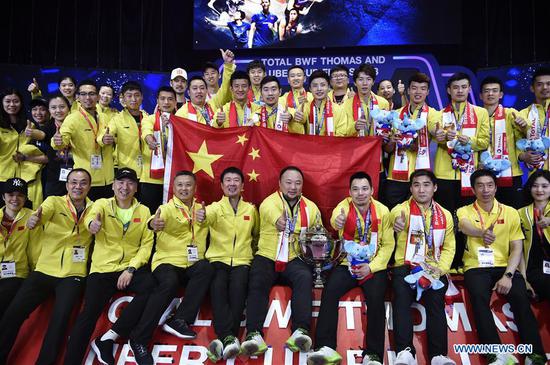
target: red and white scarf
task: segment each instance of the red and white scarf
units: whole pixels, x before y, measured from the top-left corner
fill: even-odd
[[[188,114],[187,118],[195,122],[199,122],[198,121],[197,111],[194,105],[189,101],[187,103],[188,110]],[[214,119],[214,113],[212,109],[209,104],[206,103],[204,106],[204,110],[205,110],[208,116],[208,119],[204,118],[204,114],[203,117],[205,120],[205,124],[211,126]]]
[[[550,103],[548,104],[548,108],[545,112],[545,120],[541,124],[539,113],[535,103],[533,103],[530,108],[528,115],[528,118],[531,122],[530,131],[529,129],[528,139],[532,140],[540,138],[544,136],[549,138],[550,127],[549,129],[550,107]],[[549,151],[545,150],[544,159],[536,165],[527,165],[531,169],[542,169],[546,165],[548,157]]]
[[[353,111],[354,121],[356,121],[366,114],[363,108],[361,100],[357,92],[353,99]],[[371,92],[370,101],[370,111],[374,110],[378,110],[379,106],[377,98]],[[369,126],[369,130],[365,131],[366,130],[360,130],[358,136],[363,137],[370,134],[369,132],[370,128]],[[368,125],[373,127],[373,120],[369,111],[369,121]]]
[[[427,233],[422,211],[414,199],[411,198],[409,204],[410,211],[404,262],[409,265],[416,266],[426,258],[432,260],[439,261],[442,247],[444,243],[447,224],[445,215],[440,205],[432,200],[431,219]]]
[[[320,121],[316,110],[315,101],[310,102],[309,124],[309,135],[317,135],[317,129],[320,135],[323,128],[323,125],[326,121],[325,131],[325,135],[330,136],[334,136],[334,129],[333,106],[332,102],[329,98],[325,98],[325,105],[322,116]]]
[[[424,169],[431,169],[429,150],[429,139],[427,125],[428,115],[429,109],[428,105],[424,103],[419,113],[419,119],[424,120],[425,127],[418,131],[418,135],[417,139],[418,143],[417,158],[416,156],[415,170]],[[400,148],[396,145],[394,155],[394,162],[392,172],[393,179],[403,181],[409,181],[409,162],[406,149]],[[403,121],[405,114],[409,112],[410,105],[408,102],[402,109],[399,117]],[[412,118],[414,111],[410,114],[410,118]]]
[[[275,271],[280,272],[284,271],[289,258],[289,246],[290,236],[296,232],[296,226],[299,215],[300,225],[300,231],[305,231],[309,225],[309,214],[306,203],[304,198],[301,197],[297,204],[299,208],[294,215],[292,213],[281,192],[278,192],[279,196],[281,199],[283,207],[283,211],[286,212],[286,223],[284,231],[279,232],[276,252]]]
[[[467,136],[471,139],[475,137],[477,126],[477,116],[472,105],[470,103],[466,102],[465,108],[460,123],[457,121],[453,109],[452,104],[447,105],[442,114],[442,122],[445,129],[450,125],[454,125],[454,128],[463,135]],[[474,154],[472,151],[470,158],[467,162],[467,164],[463,171],[459,171],[461,179],[461,196],[473,196],[473,191],[471,190],[470,177],[475,170],[475,163]],[[453,150],[449,149],[449,154],[451,154]]]
[[[259,101],[259,97],[257,100],[252,86],[250,86],[247,94],[248,104],[256,102],[254,101]]]
[[[251,111],[251,104],[249,100],[245,105],[243,109],[243,119],[242,123],[239,123],[239,121],[237,107],[236,103],[233,100],[230,104],[229,109],[229,126],[231,127],[235,127],[251,125],[249,122]]]
[[[163,179],[165,171],[164,155],[164,151],[163,147],[165,143],[164,139],[162,122],[160,117],[161,113],[159,110],[155,114],[155,121],[153,127],[153,136],[157,144],[156,148],[152,151],[151,155],[150,168],[150,177],[154,179]]]
[[[276,118],[274,124],[272,128],[279,131],[288,132],[288,124],[281,121],[281,115],[284,111],[284,106],[280,103],[276,108]],[[264,104],[260,111],[260,126],[266,128],[268,127],[268,123],[270,114],[267,112],[267,108]]]
[[[491,143],[492,151],[492,157],[495,159],[509,160],[508,141],[506,130],[506,120],[505,109],[500,103],[493,114],[494,124],[492,127],[492,139]],[[512,172],[511,167],[499,173],[501,174],[498,180],[498,186],[507,187],[512,187]]]

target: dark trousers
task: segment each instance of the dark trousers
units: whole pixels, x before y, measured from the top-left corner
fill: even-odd
[[[18,291],[20,287],[24,281],[24,279],[15,277],[17,278],[10,278],[0,279],[0,318],[2,318],[4,313],[8,307]]]
[[[213,262],[212,265],[215,269],[215,273],[210,288],[210,293],[213,316],[214,328],[218,338],[222,339],[229,335],[238,336],[242,317],[245,305],[248,283],[249,266],[242,265],[233,267],[220,262]]]
[[[524,197],[522,187],[522,176],[516,176],[512,178],[512,187],[498,187],[495,197],[501,203],[518,209],[526,205],[524,202]]]
[[[102,186],[97,186],[91,187],[89,192],[87,196],[93,201],[96,201],[97,199],[104,198],[109,198],[113,196],[114,194],[111,183],[110,185]]]
[[[397,353],[409,347],[414,355],[415,349],[413,343],[413,322],[410,305],[416,300],[416,289],[412,289],[409,284],[405,282],[404,277],[410,274],[410,268],[406,265],[393,268],[392,273],[393,301],[392,305],[393,327],[393,334]],[[428,354],[430,359],[439,355],[447,355],[448,338],[447,333],[447,324],[445,312],[445,294],[448,284],[446,276],[443,276],[439,279],[446,285],[438,290],[429,289],[422,294],[423,301],[426,311],[426,324],[428,348]]]
[[[453,180],[437,179],[437,190],[435,193],[435,200],[445,208],[450,211],[453,216],[455,229],[456,230],[458,226],[456,215],[456,210],[461,207],[466,205],[471,204],[475,201],[475,197],[471,196],[465,197],[461,196],[461,180]],[[463,266],[462,259],[466,242],[466,237],[460,232],[456,231],[456,245],[455,254],[452,265],[453,268],[457,268]]]
[[[542,273],[542,268],[538,268],[540,269],[535,272],[534,270],[527,272],[527,278],[533,289],[538,297],[542,300],[547,299],[545,300],[550,300],[550,275]]]
[[[291,304],[292,318],[292,331],[301,328],[309,330],[311,321],[312,303],[312,289],[313,285],[312,272],[312,268],[301,260],[297,258],[289,262],[283,272],[275,272],[275,262],[262,256],[256,255],[252,262],[250,273],[249,286],[247,300],[247,333],[258,331],[262,333],[263,324],[268,311],[269,297],[270,290],[277,280],[281,279],[282,283],[291,285],[292,291]]]
[[[410,186],[409,182],[397,181],[388,179],[385,183],[385,191],[384,195],[385,199],[385,204],[390,210],[397,205],[407,200],[410,196]]]
[[[74,305],[78,302],[82,289],[84,278],[78,277],[57,278],[35,271],[26,279],[5,313],[0,324],[0,364],[4,364],[16,340],[20,327],[32,312],[52,294],[55,294],[56,299],[46,332],[36,364],[54,364],[61,346]]]
[[[152,272],[157,284],[148,299],[138,324],[132,331],[121,335],[128,336],[135,341],[139,343],[145,344],[149,343],[162,315],[170,303],[176,297],[179,286],[186,286],[184,298],[174,314],[175,318],[182,319],[189,324],[193,324],[204,298],[207,293],[214,272],[213,268],[207,260],[201,260],[186,269],[169,264],[161,264]]]
[[[95,328],[96,323],[105,306],[117,290],[117,282],[119,277],[122,272],[114,272],[110,273],[93,273],[88,276],[86,288],[84,296],[84,306],[77,319],[70,334],[64,363],[67,365],[80,365],[90,340],[90,337]],[[146,268],[141,268],[135,272],[129,285],[125,290],[130,291],[135,293],[135,297],[125,308],[112,328],[117,334],[128,333],[136,324],[140,317],[149,295],[154,285],[154,281],[148,269]]]
[[[150,209],[150,213],[154,215],[159,206],[162,204],[163,196],[163,184],[140,183],[139,188],[139,201]]]
[[[385,185],[387,180],[386,173],[384,172],[379,172],[378,177],[378,191],[376,192],[377,200],[383,203],[384,204],[386,204],[386,200]],[[372,176],[371,178],[376,180],[376,176]]]
[[[384,356],[385,324],[385,310],[384,299],[387,282],[387,274],[386,270],[380,271],[376,273],[362,284],[359,284],[358,280],[352,277],[347,266],[339,265],[331,273],[323,290],[319,315],[316,330],[315,347],[319,348],[326,346],[336,350],[337,343],[338,307],[340,298],[350,290],[358,286],[362,289],[367,307],[367,315],[366,346],[363,354],[376,355],[382,360]]]
[[[470,303],[474,314],[479,341],[482,344],[496,344],[501,343],[490,307],[490,300],[492,293],[492,289],[497,281],[502,277],[505,271],[506,267],[497,267],[493,268],[476,268],[468,270],[464,273],[465,284],[469,294]],[[520,343],[527,344],[532,344],[534,353],[543,355],[544,353],[538,329],[538,325],[531,308],[524,280],[517,271],[512,279],[512,287],[506,297],[510,304],[514,315],[514,319],[519,331]]]

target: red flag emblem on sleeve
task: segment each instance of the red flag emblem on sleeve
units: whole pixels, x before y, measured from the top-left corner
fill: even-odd
[[[197,200],[209,203],[219,200],[223,195],[219,182],[220,175],[225,168],[232,166],[240,168],[245,176],[243,198],[258,206],[264,198],[278,189],[278,177],[281,169],[290,165],[298,166],[305,175],[303,194],[318,205],[326,223],[329,219],[333,208],[349,194],[349,176],[358,171],[366,171],[372,178],[375,192],[377,192],[380,165],[381,139],[377,137],[358,138],[354,137],[325,137],[301,135],[277,131],[260,127],[241,127],[217,129],[182,118],[171,116],[164,182],[164,202],[172,196],[172,178],[180,170],[191,170],[197,177]]]

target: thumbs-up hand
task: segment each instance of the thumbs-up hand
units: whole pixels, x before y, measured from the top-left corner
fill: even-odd
[[[41,222],[42,214],[42,207],[40,206],[37,210],[37,211],[30,215],[28,219],[26,224],[27,228],[31,230],[35,228]]]
[[[537,226],[543,229],[548,228],[546,227],[550,226],[550,218],[546,217],[541,214],[542,215],[539,215],[537,220],[536,222]]]
[[[307,97],[305,93],[301,94],[298,98],[298,104],[301,105],[305,104],[307,101]]]
[[[520,116],[519,116],[514,112],[512,112],[512,115],[514,119],[515,124],[522,129],[524,129],[526,126],[527,128],[527,121],[523,118]]]
[[[304,107],[305,103],[300,103],[298,108],[295,113],[294,118],[295,121],[299,123],[303,123],[305,122]]]
[[[335,219],[335,227],[339,230],[343,229],[345,225],[346,220],[346,216],[345,212],[343,208],[341,208],[340,213]]]
[[[111,145],[114,143],[114,139],[113,135],[110,134],[109,127],[107,127],[106,131],[102,139],[102,142],[106,145]]]
[[[441,127],[441,125],[439,121],[437,122],[436,123],[436,128],[434,134],[437,141],[438,142],[444,142],[446,138],[445,132]]]
[[[158,208],[153,219],[152,219],[149,224],[151,229],[155,232],[162,231],[165,227],[165,222],[161,217],[161,210],[162,209]]]
[[[56,131],[52,138],[56,146],[61,146],[63,143],[62,135],[61,135],[59,130],[59,126],[56,125]]]
[[[226,120],[226,116],[225,113],[221,107],[220,109],[216,115],[216,121],[219,127],[222,127]]]
[[[278,231],[284,231],[286,227],[287,216],[286,211],[284,208],[281,216],[277,219],[276,223],[276,227]]]
[[[396,218],[394,222],[394,226],[393,228],[396,233],[400,233],[401,232],[405,229],[406,223],[406,218],[404,210],[401,210],[399,217]]]
[[[482,235],[483,241],[485,245],[490,245],[495,241],[496,237],[496,236],[493,231],[496,222],[493,222],[488,228],[483,231]]]
[[[282,111],[280,115],[280,119],[282,123],[288,124],[292,118],[292,117],[288,110],[288,106],[285,106],[284,110]]]
[[[397,89],[400,95],[404,95],[405,91],[405,86],[402,82],[402,80],[398,80],[398,82]]]
[[[199,223],[203,223],[205,221],[206,217],[205,202],[203,201],[202,200],[200,208],[197,210],[195,214],[197,222]]]
[[[88,229],[92,234],[96,234],[100,231],[102,227],[101,214],[99,213],[97,213],[96,217],[90,223]]]
[[[27,120],[27,125],[25,130],[25,134],[27,137],[31,137],[32,135],[33,128],[32,127],[32,122],[29,120]]]
[[[223,59],[225,64],[229,64],[233,63],[235,59],[235,55],[234,54],[232,51],[228,49],[224,51],[225,50],[220,49],[221,55]]]
[[[449,141],[453,140],[456,138],[457,134],[457,132],[455,128],[455,124],[453,123],[452,125],[451,123],[446,133],[446,139]]]
[[[27,90],[32,94],[37,94],[40,90],[39,85],[36,79],[37,78],[33,78],[33,80],[29,85]]]
[[[355,129],[358,131],[363,131],[367,129],[367,120],[365,116],[361,113],[362,114],[360,118],[359,117],[355,124]]]

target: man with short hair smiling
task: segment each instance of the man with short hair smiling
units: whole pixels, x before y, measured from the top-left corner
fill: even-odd
[[[214,329],[218,337],[209,344],[207,354],[211,361],[215,362],[222,359],[234,359],[240,352],[240,344],[238,339],[241,321],[245,304],[248,282],[248,275],[253,255],[253,248],[257,243],[259,228],[259,215],[255,206],[243,200],[241,195],[244,188],[244,177],[242,171],[235,167],[228,167],[222,173],[220,177],[222,191],[224,195],[222,199],[206,207],[206,221],[209,227],[210,243],[205,255],[215,270],[210,289],[210,293],[213,315]]]
[[[262,103],[260,86],[261,82],[266,75],[266,68],[263,62],[259,60],[253,60],[247,65],[246,72],[250,78],[251,86],[247,93],[248,101],[251,103]]]
[[[367,307],[366,347],[363,351],[362,365],[381,365],[384,357],[385,327],[385,309],[384,300],[387,282],[387,266],[395,245],[389,210],[382,204],[372,198],[373,191],[371,178],[366,172],[356,172],[350,178],[349,196],[339,203],[332,212],[331,224],[344,241],[344,245],[359,245],[368,247],[369,256],[367,262],[355,264],[348,259],[333,269],[323,290],[316,332],[316,351],[308,355],[308,365],[338,363],[343,359],[337,351],[338,305],[341,297],[350,290],[358,286],[362,289]]]
[[[111,357],[103,358],[102,363],[112,363],[112,343],[119,335],[125,336],[139,319],[151,290],[154,286],[154,281],[147,267],[153,243],[153,233],[146,227],[150,214],[149,209],[141,204],[134,198],[138,185],[137,173],[129,168],[121,167],[118,171],[113,184],[114,198],[97,200],[85,217],[85,225],[88,231],[95,236],[95,241],[92,262],[84,296],[84,305],[73,327],[67,346],[65,364],[80,364],[97,320],[109,300],[116,291],[129,290],[137,294],[126,307],[108,333],[92,342],[92,349],[99,354],[98,347],[110,340],[111,352],[105,352]],[[135,357],[140,359],[140,352],[134,343],[130,343]]]
[[[354,95],[354,92],[349,90],[349,69],[343,65],[339,65],[334,67],[330,71],[330,83],[331,89],[328,95],[331,100],[335,103],[339,105],[343,105],[343,103]]]
[[[546,365],[546,358],[538,329],[538,324],[531,309],[524,279],[518,269],[521,260],[524,235],[521,229],[519,213],[513,208],[502,204],[495,199],[497,180],[494,174],[489,170],[477,170],[470,176],[472,189],[476,198],[474,203],[460,208],[457,212],[459,228],[467,237],[467,248],[464,252],[464,278],[475,320],[480,344],[499,344],[500,340],[490,307],[490,299],[493,291],[505,296],[509,302],[518,328],[520,343],[533,345],[533,353],[528,355],[525,363],[529,365]],[[504,353],[486,355],[489,365],[502,365],[518,362],[513,355]]]
[[[535,98],[534,102],[520,112],[519,116],[527,121],[528,125],[526,133],[529,139],[535,139],[541,136],[550,137],[550,128],[549,124],[550,114],[550,68],[542,67],[536,70],[532,78],[530,89],[534,94]],[[549,170],[549,165],[548,158],[544,160],[541,155],[534,152],[523,152],[518,155],[520,160],[527,164],[532,169],[539,169],[543,168]],[[550,152],[546,150],[546,157]]]
[[[229,90],[230,78],[235,70],[234,59],[234,53],[230,50],[220,50],[224,63],[224,67],[222,83],[221,87],[213,98],[207,101],[207,83],[201,76],[193,76],[189,81],[189,87],[188,91],[190,99],[176,112],[176,116],[183,117],[202,124],[213,126],[216,111],[231,99]]]
[[[426,307],[428,357],[432,365],[455,365],[454,361],[447,357],[447,324],[445,312],[445,294],[448,283],[445,274],[449,271],[455,252],[455,241],[453,217],[449,212],[432,199],[437,188],[435,175],[430,170],[415,170],[410,177],[410,191],[413,197],[394,207],[391,212],[394,230],[397,235],[397,246],[394,257],[395,263],[392,272],[393,300],[393,334],[397,356],[394,365],[416,365],[416,353],[413,341],[413,318],[410,305],[415,301],[416,291],[404,278],[411,274],[412,269],[422,265],[428,270],[433,279],[438,278],[445,286],[436,290],[429,289],[423,292],[423,302]],[[411,103],[415,97],[411,94]]]
[[[212,97],[216,95],[220,87],[219,82],[221,76],[216,65],[208,61],[203,68],[203,78],[207,85],[207,93],[206,100],[209,101]]]
[[[298,65],[293,65],[288,68],[288,74],[287,76],[289,85],[291,89],[286,93],[282,95],[281,100],[283,104],[290,108],[296,109],[300,109],[301,105],[302,105],[313,100],[313,97],[311,93],[307,91],[304,87],[306,76],[304,68]]]
[[[182,68],[176,68],[171,71],[170,80],[170,86],[175,90],[176,94],[177,108],[180,108],[186,103],[187,99],[185,96],[185,92],[187,89],[187,80],[188,78],[187,71]]]
[[[112,196],[111,184],[114,176],[113,159],[113,149],[111,145],[99,145],[97,141],[99,134],[103,132],[100,126],[107,127],[103,124],[104,115],[95,111],[98,98],[98,90],[95,82],[91,80],[84,80],[78,85],[79,101],[78,110],[69,114],[59,129],[52,138],[51,145],[56,150],[61,150],[70,147],[73,154],[74,168],[83,168],[89,171],[92,176],[92,186],[88,195],[93,200]]]
[[[0,363],[4,364],[22,326],[31,313],[51,296],[55,296],[55,302],[44,339],[37,360],[37,364],[54,364],[60,350],[74,306],[79,303],[87,270],[89,249],[92,242],[92,235],[87,231],[84,219],[92,204],[91,200],[86,197],[90,188],[91,176],[85,169],[73,169],[68,173],[66,185],[68,193],[64,196],[49,196],[28,219],[26,225],[33,233],[33,244],[40,245],[41,250],[35,270],[28,277],[6,311],[0,323]]]
[[[231,75],[230,84],[230,88],[233,100],[225,104],[221,110],[216,113],[216,123],[213,127],[222,128],[244,126],[251,126],[255,124],[253,111],[257,106],[257,104],[253,104],[248,98],[248,93],[251,87],[249,75],[243,71],[237,70]]]
[[[295,252],[290,246],[300,233],[305,231],[309,228],[322,224],[320,212],[316,204],[302,195],[302,190],[304,178],[302,171],[294,166],[288,166],[281,170],[279,177],[279,190],[264,199],[260,207],[260,235],[257,252],[252,260],[247,301],[247,336],[241,347],[242,352],[247,355],[260,355],[266,352],[268,347],[262,336],[262,329],[268,309],[269,293],[272,287],[279,278],[291,283],[292,289],[291,309],[292,313],[292,335],[287,339],[286,344],[292,352],[308,352],[311,346],[311,340],[309,336],[312,308],[312,291],[313,281],[311,267],[297,257]]]
[[[341,106],[333,102],[328,95],[330,80],[329,76],[323,70],[316,70],[311,75],[309,79],[309,86],[314,98],[312,101],[305,104],[295,113],[294,120],[305,125],[306,134],[310,135],[329,136],[351,136],[354,132],[353,124],[348,122],[348,118]]]

